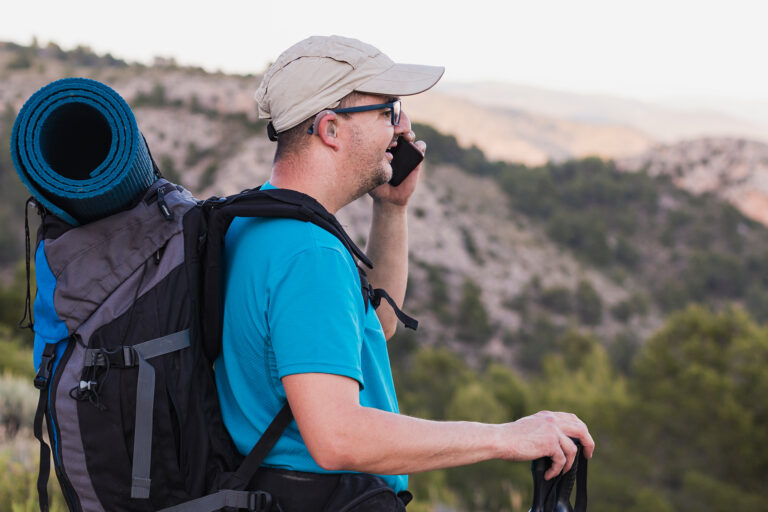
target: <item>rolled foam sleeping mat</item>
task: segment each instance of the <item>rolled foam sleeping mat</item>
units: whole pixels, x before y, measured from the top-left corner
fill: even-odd
[[[122,97],[109,87],[97,81],[81,78],[66,78],[46,85],[31,96],[23,106],[15,121],[11,137],[11,152],[14,166],[22,181],[35,199],[53,213],[74,226],[102,218],[125,208],[135,201],[156,179],[152,161],[131,109]]]

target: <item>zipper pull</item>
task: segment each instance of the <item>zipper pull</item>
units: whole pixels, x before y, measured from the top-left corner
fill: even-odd
[[[169,221],[174,219],[174,215],[172,211],[165,200],[165,196],[164,194],[163,187],[160,187],[157,192],[157,200],[160,211],[164,218]]]

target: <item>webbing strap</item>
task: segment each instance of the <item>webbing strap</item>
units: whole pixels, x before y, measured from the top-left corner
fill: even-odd
[[[103,349],[85,349],[84,367],[105,367],[128,368],[133,367],[138,365],[138,359],[135,352],[131,346],[123,346],[122,350],[112,351],[107,351]]]
[[[163,509],[157,512],[209,512],[216,511],[225,507],[229,507],[239,509],[246,509],[252,512],[269,512],[272,507],[272,499],[271,495],[262,491],[251,492],[246,491],[223,490],[216,493]]]
[[[372,289],[371,302],[375,309],[379,307],[381,299],[384,298],[392,308],[396,316],[405,327],[414,330],[416,330],[418,326],[418,321],[403,312],[391,297],[384,289],[378,288],[379,289]]]
[[[189,330],[184,330],[172,334],[144,342],[133,347],[138,357],[139,366],[136,397],[136,407],[131,494],[131,498],[145,499],[149,497],[150,491],[150,473],[154,398],[155,390],[155,368],[148,363],[147,359],[177,351],[190,346],[190,339]]]
[[[416,330],[418,326],[418,321],[406,314],[399,308],[394,300],[384,289],[380,288],[374,289],[372,285],[368,281],[366,272],[359,265],[357,266],[363,294],[366,313],[370,302],[376,310],[380,305],[382,297],[389,303],[399,321],[407,328]]]
[[[239,488],[245,488],[250,482],[255,475],[262,463],[293,419],[293,415],[288,403],[286,403],[270,424],[246,457],[232,477],[232,487]]]
[[[39,505],[41,512],[48,512],[48,500],[47,485],[50,472],[50,464],[51,452],[49,447],[43,437],[42,426],[46,411],[48,407],[49,385],[49,381],[53,364],[56,347],[56,343],[50,343],[45,345],[39,370],[35,380],[35,387],[39,389],[40,394],[34,419],[33,428],[34,436],[40,443],[40,451],[39,470],[37,482],[37,487],[39,499]]]
[[[270,494],[262,491],[253,492],[238,490],[228,489],[158,511],[159,512],[210,512],[218,510],[224,507],[243,508],[253,512],[268,512],[272,510],[272,498]],[[264,460],[294,418],[287,402],[272,421],[251,451],[245,458],[238,469],[224,485],[237,489],[243,489],[247,487],[255,475]]]
[[[40,443],[40,455],[39,470],[37,484],[40,510],[43,512],[48,512],[48,505],[47,484],[50,472],[50,459],[51,453],[49,447],[42,437],[42,423],[45,412],[48,405],[48,393],[47,389],[41,389],[34,421],[34,434]]]

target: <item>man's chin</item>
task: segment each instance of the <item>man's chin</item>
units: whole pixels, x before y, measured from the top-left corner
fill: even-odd
[[[387,163],[383,166],[381,175],[383,180],[382,184],[389,182],[392,179],[394,171],[392,167],[390,162],[385,162]]]

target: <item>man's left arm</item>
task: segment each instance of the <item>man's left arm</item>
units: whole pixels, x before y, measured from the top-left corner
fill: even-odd
[[[385,184],[372,191],[373,203],[372,222],[366,252],[374,265],[374,269],[368,271],[368,281],[376,288],[382,288],[386,290],[398,306],[402,307],[405,295],[408,275],[408,244],[407,205],[418,183],[421,170],[421,163],[398,187]],[[394,335],[398,321],[391,307],[385,300],[376,310],[387,340]],[[424,153],[426,149],[426,143],[417,140],[416,145]]]

